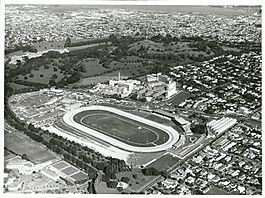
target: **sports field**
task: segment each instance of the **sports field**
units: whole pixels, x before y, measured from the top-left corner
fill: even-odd
[[[215,187],[211,187],[210,190],[204,195],[229,195],[231,194],[221,189],[214,186]]]
[[[120,115],[108,111],[100,110],[85,110],[74,115],[74,121],[82,125],[93,129],[102,133],[125,143],[133,146],[144,147],[150,147],[163,144],[168,140],[169,136],[165,131],[159,129],[154,127]]]
[[[32,94],[28,97],[24,98],[20,103],[20,105],[24,106],[28,106],[32,107],[34,105],[39,104],[43,104],[48,102],[54,97],[52,96],[51,96],[46,93],[41,93],[43,94]]]
[[[37,163],[42,163],[56,158],[55,154],[48,150],[42,145],[34,141],[25,135],[21,133],[17,132],[14,132],[10,133],[5,133],[4,138],[4,146],[9,150],[17,154],[18,155],[27,154],[28,158],[34,162]]]
[[[160,171],[166,170],[170,168],[180,161],[180,158],[172,156],[171,154],[167,154],[165,155],[164,155],[152,163],[147,166],[148,167],[153,167]]]

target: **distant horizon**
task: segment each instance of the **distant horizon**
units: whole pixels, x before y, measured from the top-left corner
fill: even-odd
[[[17,6],[21,7],[26,6],[31,6],[42,7],[45,9],[50,8],[56,10],[72,10],[72,11],[76,9],[108,9],[132,9],[148,11],[153,11],[173,13],[173,12],[186,13],[198,13],[203,14],[224,15],[230,16],[237,15],[246,15],[254,13],[253,11],[238,10],[238,9],[222,7],[227,5],[141,5],[137,4],[133,5],[125,5],[127,4],[122,5],[106,4],[105,5],[101,4],[6,4],[7,7],[12,6]],[[245,7],[250,7],[248,8],[255,7],[253,8],[261,6],[259,5],[234,5],[232,6]]]

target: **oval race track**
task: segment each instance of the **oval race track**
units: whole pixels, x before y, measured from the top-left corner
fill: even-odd
[[[178,132],[171,127],[146,119],[136,115],[119,110],[115,108],[103,106],[90,106],[86,107],[82,107],[66,113],[63,118],[64,122],[68,125],[84,132],[97,138],[105,141],[112,145],[127,151],[136,152],[155,152],[165,150],[172,147],[179,140],[179,136]]]

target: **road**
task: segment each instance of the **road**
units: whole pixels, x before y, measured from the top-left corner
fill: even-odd
[[[164,180],[164,178],[160,175],[151,180],[143,186],[140,188],[139,188],[137,192],[141,192],[157,183],[160,181]]]
[[[222,134],[226,132],[224,130],[224,132],[220,134],[216,137],[212,139],[208,139],[203,143],[201,147],[200,147],[196,150],[193,152],[192,152],[179,161],[179,162],[169,169],[167,171],[168,174],[170,174],[174,172],[178,169],[181,164],[182,164],[194,155],[202,150],[208,145],[212,143],[218,139],[222,135],[224,135]],[[162,180],[165,179],[161,176],[158,177],[153,179],[155,180],[151,181],[144,186],[142,187],[141,191],[145,190],[145,189],[150,187],[156,183],[157,183]]]

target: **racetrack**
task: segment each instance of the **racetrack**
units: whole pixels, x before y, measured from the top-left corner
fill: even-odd
[[[88,111],[83,111],[76,114],[73,118],[77,123],[81,124],[86,127],[91,128],[104,134],[119,140],[130,145],[142,147],[150,147],[162,144],[168,140],[169,136],[167,133],[162,130],[135,120],[131,120],[131,119],[108,111],[100,110],[86,110]]]
[[[179,140],[179,136],[178,132],[171,127],[137,116],[111,107],[101,106],[89,106],[73,110],[65,114],[63,118],[65,123],[71,126],[97,138],[108,142],[112,145],[128,151],[135,152],[155,152],[165,150],[169,148]]]

